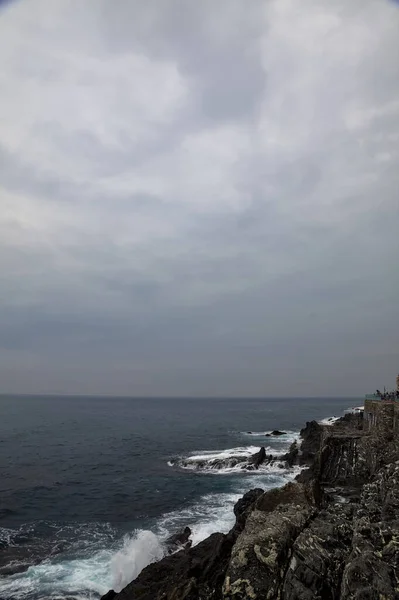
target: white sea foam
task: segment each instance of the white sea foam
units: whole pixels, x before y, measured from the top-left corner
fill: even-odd
[[[70,597],[77,598],[88,598],[90,593],[101,595],[107,592],[111,584],[109,564],[112,553],[109,549],[94,553],[89,557],[70,560],[55,559],[54,561],[47,560],[42,563],[30,567],[27,571],[0,580],[0,597],[11,598],[15,600],[21,600],[30,597],[39,590],[42,598]]]
[[[227,533],[235,523],[235,518],[233,510],[234,505],[250,488],[259,487],[266,490],[281,486],[290,481],[301,471],[302,467],[296,467],[284,470],[277,467],[256,470],[254,477],[245,477],[238,482],[231,493],[207,494],[193,504],[178,511],[174,511],[165,515],[159,520],[156,532],[161,539],[165,539],[169,535],[187,526],[191,527],[193,545],[197,544],[215,532]]]
[[[338,421],[340,417],[335,417],[327,417],[319,421],[319,424],[324,425],[332,425],[337,421]]]
[[[238,457],[248,457],[260,450],[260,446],[247,446],[245,447],[240,447],[223,450],[215,451],[203,451],[199,454],[195,453],[191,453],[191,454],[186,460],[195,462],[203,460],[209,461],[214,460],[220,460]]]
[[[191,527],[192,533],[191,539],[194,545],[203,540],[211,534],[217,531],[225,533],[231,529],[235,521],[233,510],[234,505],[243,494],[239,490],[232,493],[208,494],[202,497],[196,502],[178,511],[173,511],[164,515],[158,522],[156,531],[161,539],[165,539],[171,534],[187,526]]]
[[[175,466],[188,470],[203,471],[208,473],[225,474],[238,473],[244,471],[252,471],[253,468],[249,459],[260,450],[261,446],[247,446],[228,449],[203,451],[199,453],[194,452],[185,457],[179,457],[168,461],[168,466]],[[269,446],[265,447],[266,454],[277,458],[286,453],[286,448],[276,448]],[[264,464],[259,468],[267,470],[278,468],[277,464],[272,465]]]
[[[112,588],[118,592],[137,576],[147,565],[161,559],[164,554],[164,548],[159,538],[152,531],[139,530],[132,536],[126,536],[124,540],[122,548],[115,553],[111,560]]]
[[[137,530],[117,543],[114,533],[104,531],[104,524],[99,524],[82,537],[81,526],[77,532],[78,543],[71,552],[61,553],[29,568],[25,571],[0,580],[0,597],[25,600],[40,592],[41,596],[54,600],[67,597],[81,600],[89,598],[91,594],[101,596],[112,588],[118,591],[137,576],[148,564],[163,557],[165,549],[163,542],[170,535],[187,526],[192,530],[192,541],[194,546],[216,531],[226,533],[234,525],[235,519],[233,508],[238,499],[250,488],[260,487],[266,490],[283,485],[294,478],[300,471],[299,467],[287,469],[277,460],[270,464],[264,464],[256,471],[247,472],[248,459],[261,448],[256,445],[246,445],[220,450],[208,450],[192,453],[183,459],[187,468],[195,468],[204,463],[206,472],[226,474],[241,474],[229,483],[230,492],[208,494],[182,509],[163,515],[153,526],[151,531]],[[298,432],[287,432],[284,436],[265,438],[277,447],[266,446],[266,453],[278,456],[286,451],[293,440],[298,438]],[[1,535],[2,540],[12,544],[14,531],[3,529]],[[93,527],[92,523],[83,529],[88,530]],[[71,531],[65,531],[65,535],[70,538]]]
[[[260,487],[266,490],[283,485],[294,478],[300,471],[299,467],[287,470],[267,466],[248,477],[238,478],[231,492],[225,493],[208,494],[182,509],[163,515],[154,526],[153,531],[138,530],[127,536],[118,544],[112,543],[100,535],[95,547],[85,547],[83,556],[71,560],[61,555],[29,568],[26,572],[13,575],[0,581],[0,597],[24,600],[31,597],[40,590],[41,597],[53,600],[69,597],[78,600],[88,599],[91,594],[102,595],[112,588],[118,591],[138,575],[144,567],[163,556],[164,552],[163,541],[170,535],[188,525],[192,530],[192,539],[194,546],[216,531],[226,533],[234,525],[235,519],[233,508],[238,499],[252,487]]]

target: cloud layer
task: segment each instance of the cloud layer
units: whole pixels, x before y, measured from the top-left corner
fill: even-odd
[[[399,6],[384,0],[302,0],[252,0],[188,1],[20,0],[0,7],[0,380],[3,391],[149,395],[357,395],[392,382],[399,365],[399,233]]]

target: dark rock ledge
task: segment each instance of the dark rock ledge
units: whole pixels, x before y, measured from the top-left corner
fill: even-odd
[[[236,524],[228,534],[215,533],[195,547],[175,553],[145,568],[139,576],[119,593],[109,592],[102,600],[347,600],[399,600],[399,446],[394,436],[383,437],[377,432],[365,433],[359,418],[346,417],[325,428],[315,422],[308,423],[301,433],[302,441],[300,446],[294,444],[285,459],[292,464],[308,465],[295,481],[281,488],[265,492],[259,489],[251,490],[235,505]]]

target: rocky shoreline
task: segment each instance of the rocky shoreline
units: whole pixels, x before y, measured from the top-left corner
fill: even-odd
[[[327,426],[310,421],[301,432],[301,444],[293,443],[288,454],[278,460],[305,467],[295,481],[283,487],[265,492],[259,488],[249,491],[234,506],[236,522],[229,534],[215,533],[194,547],[184,549],[147,566],[135,580],[118,593],[111,590],[101,600],[302,600],[321,599],[393,600],[399,598],[399,445],[396,436],[364,429],[362,415],[348,415]],[[263,451],[253,460],[270,460]]]

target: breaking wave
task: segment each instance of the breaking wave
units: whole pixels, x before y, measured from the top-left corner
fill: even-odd
[[[235,523],[234,505],[250,487],[260,487],[266,490],[281,486],[294,478],[301,471],[299,467],[288,468],[282,457],[299,436],[298,432],[286,431],[283,435],[273,436],[263,432],[240,432],[241,441],[251,435],[256,438],[255,444],[238,443],[236,447],[218,450],[203,450],[170,459],[169,465],[193,471],[231,475],[227,480],[219,479],[214,493],[205,494],[194,502],[184,504],[179,510],[166,513],[146,525],[152,530],[138,529],[124,536],[106,523],[91,523],[63,526],[49,523],[12,529],[0,528],[0,548],[5,559],[0,564],[0,590],[0,597],[5,600],[55,600],[66,599],[83,600],[99,598],[110,589],[119,591],[132,580],[149,564],[162,558],[165,554],[165,539],[188,525],[192,530],[191,541],[194,546],[216,531],[227,533]],[[266,461],[255,471],[251,461],[262,446],[266,449]]]
[[[212,473],[225,474],[243,471],[254,471],[253,461],[254,457],[261,449],[261,447],[253,446],[248,446],[216,451],[203,451],[200,453],[193,453],[186,457],[178,457],[174,458],[168,462],[169,466],[174,466],[179,468]],[[260,468],[270,467],[272,462],[274,468],[284,468],[284,463],[276,463],[276,461],[281,455],[285,454],[285,450],[276,450],[270,447],[266,447],[267,463],[260,466]]]
[[[118,592],[137,576],[148,564],[160,560],[164,555],[165,549],[159,537],[151,531],[139,530],[132,536],[125,536],[122,548],[115,553],[111,560],[112,589]]]
[[[88,524],[77,527],[76,532],[69,532],[80,540],[75,546],[69,545],[66,550],[53,557],[43,555],[40,563],[0,580],[0,597],[5,600],[61,600],[87,600],[87,598],[99,598],[110,589],[119,591],[132,580],[149,564],[162,558],[165,553],[165,539],[188,525],[192,531],[191,539],[194,546],[216,531],[227,533],[235,523],[233,509],[234,505],[249,488],[247,478],[236,478],[236,482],[230,492],[224,493],[207,494],[179,510],[164,514],[154,524],[151,530],[136,530],[122,539],[109,526],[105,528],[109,534],[104,535],[104,524]],[[294,478],[299,471],[296,467],[289,470],[257,471],[256,487],[261,487],[266,490],[283,485]],[[3,540],[12,538],[14,534],[11,530],[3,531]],[[83,532],[86,527],[89,535],[85,536]]]
[[[319,424],[324,425],[332,425],[341,418],[339,417],[335,417],[335,416],[333,417],[328,417],[323,419],[319,421]]]
[[[282,457],[287,453],[292,443],[299,441],[300,435],[299,431],[287,431],[276,434],[272,432],[247,432],[239,432],[240,436],[255,438],[257,443],[262,443],[262,445],[249,445],[220,450],[205,450],[191,453],[187,456],[177,456],[168,461],[168,465],[170,466],[188,470],[219,474],[229,474],[243,472],[254,472],[254,467],[251,460],[264,446],[266,454],[266,459],[259,469],[270,472],[287,467],[285,463],[281,461]]]

